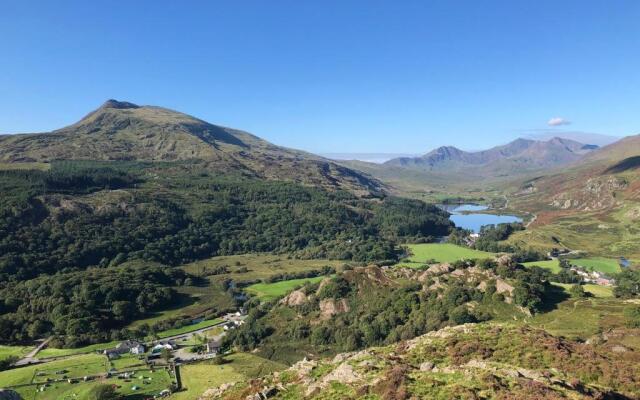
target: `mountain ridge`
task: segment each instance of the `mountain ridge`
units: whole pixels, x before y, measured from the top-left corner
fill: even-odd
[[[384,191],[384,185],[374,178],[316,155],[275,145],[248,132],[212,124],[184,113],[157,106],[142,106],[129,102],[110,99],[75,123],[65,127],[44,133],[6,135],[0,136],[0,162],[49,162],[63,160],[135,161],[204,161],[211,169],[223,172],[237,172],[267,179],[285,180],[335,189],[345,189],[361,195],[379,194]]]
[[[512,164],[523,170],[543,169],[572,162],[597,148],[597,146],[585,144],[572,140],[555,137],[546,141],[519,138],[509,143],[484,150],[471,152],[465,151],[453,146],[443,146],[435,149],[419,157],[402,157],[386,161],[383,165],[431,171],[446,169],[462,169],[470,167],[480,167],[486,169],[495,169],[499,167],[505,167],[505,164]]]

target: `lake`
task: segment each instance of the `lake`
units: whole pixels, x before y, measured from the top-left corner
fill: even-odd
[[[481,226],[485,225],[518,222],[522,222],[522,219],[513,215],[501,215],[482,213],[480,212],[488,209],[488,207],[486,206],[474,204],[457,204],[453,205],[449,204],[442,204],[438,206],[451,214],[450,220],[458,227],[476,232],[480,231]]]

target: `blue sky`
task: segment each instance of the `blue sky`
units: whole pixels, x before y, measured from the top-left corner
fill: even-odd
[[[622,136],[640,132],[640,1],[512,1],[251,1],[203,2],[151,1],[117,2],[4,0],[0,6],[0,133],[47,131],[70,124],[109,98],[175,108],[214,123],[245,129],[275,143],[316,152],[388,152],[421,153],[440,145],[451,144],[466,149],[481,149],[525,135],[574,131]],[[547,126],[552,117],[569,120],[569,125]]]

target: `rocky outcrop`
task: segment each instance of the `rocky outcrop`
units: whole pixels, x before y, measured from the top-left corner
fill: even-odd
[[[602,177],[591,178],[586,181],[584,185],[576,189],[567,191],[560,193],[553,197],[550,205],[563,210],[567,210],[571,209],[585,211],[593,211],[609,209],[620,204],[616,196],[616,192],[626,190],[628,186],[627,180],[614,176]]]
[[[384,347],[336,355],[333,359],[300,361],[287,370],[273,375],[208,392],[211,396],[205,399],[241,399],[252,400],[300,398],[312,399],[327,398],[370,398],[393,399],[444,398],[478,398],[477,393],[483,393],[483,398],[518,399],[615,399],[638,398],[640,377],[640,358],[635,349],[590,345],[555,337],[540,329],[502,324],[465,324],[434,331],[413,339]],[[536,362],[531,362],[531,354],[536,354]],[[590,375],[588,371],[598,371],[598,375]],[[458,397],[462,392],[470,396]]]
[[[308,299],[305,293],[301,290],[295,290],[285,297],[281,299],[279,303],[287,306],[298,306],[306,303]]]
[[[350,309],[349,305],[346,299],[341,299],[337,300],[333,299],[324,299],[319,302],[320,314],[320,320],[326,320],[334,315],[348,312]]]

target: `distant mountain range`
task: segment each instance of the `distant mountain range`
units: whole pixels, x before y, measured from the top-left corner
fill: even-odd
[[[517,139],[505,145],[499,146],[486,150],[474,152],[467,152],[452,146],[440,147],[420,157],[405,157],[393,159],[384,163],[385,165],[427,171],[460,170],[471,168],[475,170],[496,171],[527,171],[545,169],[572,162],[582,157],[586,154],[598,148],[598,146],[580,143],[572,140],[555,137],[547,141],[542,141],[526,139]]]
[[[240,173],[268,179],[287,180],[328,188],[341,188],[364,195],[380,191],[383,185],[378,181],[354,170],[313,154],[277,146],[249,133],[234,129],[215,125],[179,112],[155,106],[140,106],[128,102],[109,100],[73,125],[49,133],[6,135],[0,137],[0,162],[50,162],[58,160],[117,160],[172,161],[200,160],[216,171]]]
[[[552,170],[543,175],[526,181],[522,186],[520,191],[516,193],[516,201],[530,203],[528,208],[548,210],[548,206],[552,206],[554,210],[577,211],[590,212],[608,210],[619,206],[632,204],[626,200],[640,200],[640,135],[625,137],[617,142],[601,148],[585,156],[578,161],[564,167]],[[640,221],[640,207],[626,217]]]

